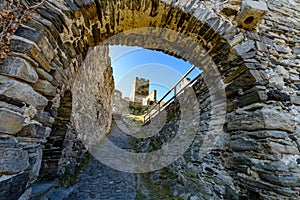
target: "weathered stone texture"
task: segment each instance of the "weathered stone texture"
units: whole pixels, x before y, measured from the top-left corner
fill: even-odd
[[[100,46],[90,50],[88,55],[83,64],[83,66],[78,73],[73,86],[73,96],[72,107],[73,115],[79,136],[87,146],[95,141],[100,139],[109,131],[110,127],[112,112],[112,105],[114,86],[112,75],[112,70],[108,56],[108,47]],[[85,98],[81,97],[85,96]]]
[[[250,30],[254,29],[255,28],[259,25],[262,20],[264,16],[268,11],[267,5],[264,1],[258,0],[259,1],[247,0],[243,0],[241,6],[241,10],[236,17],[235,21],[236,20],[238,24],[238,25],[245,29]]]
[[[15,134],[19,132],[22,128],[24,120],[24,117],[20,114],[9,110],[4,108],[0,108],[0,124],[1,124],[0,128],[0,132],[5,133],[11,134]]]
[[[0,72],[1,74],[10,76],[18,78],[26,81],[31,83],[35,83],[37,81],[38,77],[38,76],[35,70],[31,67],[29,63],[23,59],[17,58],[9,58],[7,59],[6,59],[2,66],[1,65]]]
[[[0,151],[1,159],[0,166],[1,174],[15,174],[22,171],[26,170],[29,166],[28,157],[28,153],[19,148],[1,148]]]
[[[204,89],[195,89],[204,100],[199,102],[202,110],[199,133],[193,145],[177,163],[185,168],[180,173],[186,182],[173,190],[183,193],[187,190],[197,188],[193,193],[200,198],[204,196],[218,198],[241,199],[249,198],[260,199],[299,199],[299,178],[300,110],[299,106],[300,72],[300,37],[299,32],[300,16],[299,3],[293,0],[282,1],[276,0],[267,2],[268,11],[256,29],[249,31],[236,27],[232,21],[244,14],[241,4],[251,0],[207,1],[154,1],[146,0],[133,2],[120,0],[67,1],[46,1],[33,13],[32,18],[20,26],[11,40],[11,52],[0,67],[0,122],[0,151],[14,152],[20,159],[12,158],[13,153],[1,154],[0,161],[0,174],[7,173],[16,174],[30,171],[29,182],[35,180],[41,164],[41,144],[47,142],[45,146],[49,149],[42,152],[45,158],[54,154],[46,152],[53,146],[60,148],[54,166],[54,172],[59,171],[56,166],[60,161],[65,168],[68,159],[76,162],[71,151],[77,148],[77,130],[81,139],[86,143],[96,137],[100,138],[109,130],[112,107],[113,81],[107,47],[98,47],[94,50],[88,50],[106,40],[109,44],[138,45],[145,48],[161,50],[170,55],[187,60],[203,69],[214,80],[215,71],[208,64],[212,58],[226,85],[227,105],[227,123],[224,128],[225,132],[221,138],[221,144],[211,151],[209,155],[201,160],[197,151],[203,140],[202,135],[208,128],[207,122],[210,118],[208,94]],[[0,190],[0,197],[16,199],[21,192],[10,193],[17,187],[11,178],[12,183]],[[68,89],[72,92],[72,106],[60,109],[61,100]],[[160,32],[155,27],[168,29],[187,34],[189,39],[177,37],[165,30]],[[76,126],[76,131],[64,128],[49,135],[51,125],[61,127]],[[251,16],[246,16],[241,27],[246,29],[255,28],[256,22],[249,27],[243,25],[251,21]],[[22,191],[28,177],[19,175],[21,180],[17,190]],[[33,114],[26,114],[25,107],[33,106],[37,111]],[[211,56],[203,56],[203,49],[197,47],[198,43],[208,50]],[[115,39],[107,40],[110,36],[129,30]],[[133,28],[154,27],[154,28],[136,32]],[[175,124],[169,123],[165,133],[175,128]],[[8,182],[1,181],[1,187]],[[196,183],[193,188],[189,183]],[[176,172],[175,165],[171,167]],[[205,186],[199,189],[199,184]],[[152,145],[159,144],[159,140]]]
[[[33,90],[34,89],[27,84],[1,76],[0,77],[0,90],[1,94],[2,94],[17,100],[23,101],[37,108],[42,108],[46,106],[47,104],[47,100],[45,97]]]
[[[16,200],[22,195],[25,190],[28,179],[29,174],[27,173],[23,173],[17,175],[5,177],[1,177],[0,188],[0,199],[3,200],[11,199],[12,200]]]
[[[209,94],[209,91],[205,83],[205,80],[202,76],[193,86],[195,96],[188,94],[192,91],[184,91],[181,95],[177,97],[177,101],[172,103],[165,108],[166,113],[162,112],[150,120],[155,124],[156,118],[160,121],[165,117],[165,125],[160,129],[156,135],[146,139],[136,139],[134,145],[138,152],[148,152],[158,150],[163,145],[173,140],[175,136],[185,130],[196,133],[192,143],[185,153],[181,156],[171,165],[161,170],[156,171],[150,174],[153,184],[165,183],[170,184],[173,193],[185,199],[196,199],[207,198],[222,199],[227,197],[226,188],[231,188],[235,190],[232,177],[224,170],[227,162],[225,159],[229,154],[225,150],[229,147],[219,142],[222,140],[227,140],[225,134],[219,135],[214,131],[220,131],[217,127],[222,125],[222,120],[218,120],[214,121],[213,118],[219,118],[221,114],[216,112],[216,108],[225,106],[224,102],[220,102],[212,108],[212,98]],[[205,147],[209,142],[210,137],[217,137],[216,145],[208,146],[213,149],[206,153]],[[165,177],[159,177],[159,174],[167,170],[171,172],[175,178]],[[151,128],[151,124],[145,127],[141,130],[146,133],[156,131],[157,127]],[[195,105],[194,109],[200,118],[195,117],[190,108],[186,110],[187,106],[181,104]],[[197,101],[196,105],[193,100]]]

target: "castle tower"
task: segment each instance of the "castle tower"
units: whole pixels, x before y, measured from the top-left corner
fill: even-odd
[[[143,78],[136,77],[134,81],[133,80],[132,89],[132,99],[131,99],[133,102],[142,104],[143,100],[143,98],[147,97],[149,94],[149,80],[147,80]]]

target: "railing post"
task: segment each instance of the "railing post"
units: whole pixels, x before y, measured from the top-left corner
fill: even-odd
[[[176,85],[174,88],[174,101],[176,101],[176,94],[177,96],[176,91]]]
[[[161,110],[160,102],[158,105],[158,111],[160,114],[160,108]]]

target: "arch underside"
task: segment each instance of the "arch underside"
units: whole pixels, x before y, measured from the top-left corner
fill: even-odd
[[[225,86],[227,102],[227,121],[224,127],[226,144],[214,155],[215,161],[226,156],[225,167],[218,175],[222,176],[223,172],[232,179],[231,185],[224,185],[222,197],[232,195],[236,197],[253,196],[272,199],[273,197],[284,198],[290,197],[295,198],[300,195],[298,190],[299,184],[299,165],[294,161],[300,151],[290,142],[285,150],[278,150],[278,140],[290,140],[289,135],[296,132],[296,120],[290,122],[293,117],[287,110],[281,111],[271,109],[276,104],[270,98],[270,92],[266,89],[270,79],[266,74],[259,56],[263,51],[255,46],[261,39],[258,34],[255,43],[250,33],[233,26],[231,21],[222,17],[210,8],[205,7],[206,3],[199,1],[160,1],[156,0],[124,1],[97,0],[93,1],[50,1],[43,3],[32,15],[32,19],[19,26],[11,41],[11,51],[2,64],[0,79],[1,102],[5,102],[0,108],[3,115],[14,122],[14,130],[9,126],[2,128],[0,132],[10,140],[23,141],[34,145],[24,148],[18,146],[20,142],[4,145],[0,150],[8,154],[14,152],[20,155],[21,160],[5,160],[8,164],[14,162],[20,163],[16,169],[0,168],[0,174],[30,174],[28,179],[29,185],[38,177],[41,160],[42,146],[49,136],[49,130],[62,113],[54,114],[61,111],[64,96],[71,95],[66,91],[71,91],[73,98],[73,114],[69,118],[72,128],[80,129],[82,140],[101,126],[101,134],[106,134],[109,130],[111,119],[111,109],[113,89],[113,81],[107,44],[135,46],[161,51],[172,56],[189,61],[204,70],[207,75],[212,81],[214,77]],[[281,184],[277,177],[285,177],[286,184]],[[83,107],[78,112],[74,112],[74,105]],[[265,172],[273,167],[277,171],[272,174]],[[76,119],[82,123],[72,124]],[[87,67],[96,63],[98,67]],[[35,131],[40,135],[28,134]],[[287,162],[291,169],[285,168]],[[91,116],[86,111],[94,112]],[[285,119],[286,114],[291,119]],[[87,98],[80,98],[85,94]]]

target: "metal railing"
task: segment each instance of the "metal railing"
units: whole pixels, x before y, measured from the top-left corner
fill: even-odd
[[[151,118],[159,113],[166,107],[174,100],[176,100],[177,95],[179,94],[188,87],[194,84],[196,80],[200,77],[201,73],[195,78],[183,87],[177,91],[177,86],[195,69],[195,68],[194,64],[182,77],[164,96],[144,115],[144,123],[147,123]],[[162,106],[161,104],[163,101],[172,91],[174,92],[173,96],[165,103]]]

